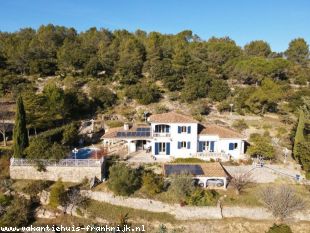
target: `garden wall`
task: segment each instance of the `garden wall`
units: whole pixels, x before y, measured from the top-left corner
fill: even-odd
[[[81,182],[85,178],[90,179],[95,177],[102,181],[104,172],[104,163],[100,163],[96,166],[79,165],[77,166],[59,166],[57,165],[45,166],[45,171],[38,171],[37,166],[25,165],[19,164],[17,165],[11,162],[10,169],[10,177],[13,179],[18,179],[41,180],[50,180],[55,181],[61,179],[65,182]]]

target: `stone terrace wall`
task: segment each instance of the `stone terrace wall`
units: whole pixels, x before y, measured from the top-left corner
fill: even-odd
[[[35,166],[10,166],[10,177],[13,179],[20,179],[43,180],[50,180],[55,181],[60,178],[66,182],[81,182],[85,177],[89,179],[96,177],[101,180],[102,178],[102,166],[92,167],[85,167],[81,166],[71,167],[46,166],[46,172],[39,172]]]

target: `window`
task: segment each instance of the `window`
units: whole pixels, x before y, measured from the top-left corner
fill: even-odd
[[[185,126],[181,126],[181,133],[186,133],[187,131],[187,127]]]
[[[238,148],[238,143],[229,143],[229,150],[234,150]]]
[[[159,143],[159,152],[162,153],[166,152],[166,143]]]
[[[169,126],[167,125],[155,125],[155,132],[158,133],[162,133],[169,132]]]
[[[183,141],[180,143],[181,147],[182,148],[186,148],[186,143],[187,142]]]

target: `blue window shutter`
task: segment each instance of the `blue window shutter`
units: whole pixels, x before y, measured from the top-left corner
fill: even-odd
[[[214,152],[214,141],[210,141],[210,151],[213,152]]]
[[[182,127],[178,126],[178,131],[179,135],[181,132],[181,128]]]
[[[169,126],[166,126],[166,132],[169,133]]]
[[[166,143],[166,154],[169,155],[170,155],[170,143]]]
[[[202,152],[203,150],[203,143],[204,142],[200,141],[198,143],[198,152]]]
[[[178,149],[182,148],[181,147],[181,142],[178,142]]]
[[[187,133],[190,134],[191,132],[191,126],[188,126],[187,129]]]
[[[158,143],[155,143],[155,155],[158,155],[159,151],[159,147]]]
[[[187,142],[187,149],[190,149],[191,147],[191,143],[189,142],[191,141]]]
[[[233,150],[234,148],[234,143],[229,143],[229,150]]]

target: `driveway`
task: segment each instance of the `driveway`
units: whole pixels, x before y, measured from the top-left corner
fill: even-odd
[[[263,167],[256,167],[253,165],[230,166],[224,166],[227,171],[233,176],[238,173],[247,173],[251,174],[254,181],[258,183],[269,183],[274,182],[277,180],[283,180],[283,179],[292,181],[293,183],[296,176],[296,175],[300,175],[301,177],[301,173],[300,171],[294,164],[278,165],[269,165],[267,164]]]

